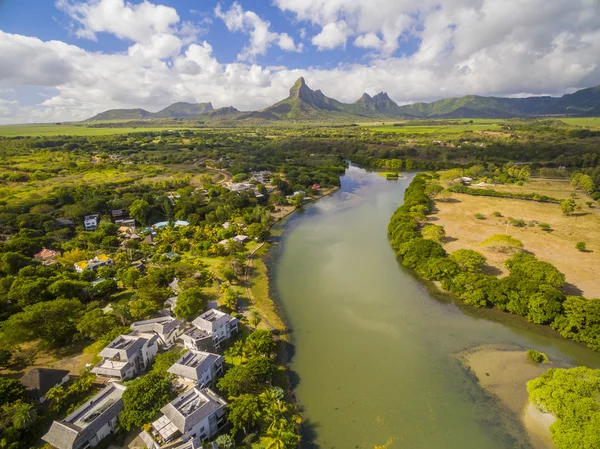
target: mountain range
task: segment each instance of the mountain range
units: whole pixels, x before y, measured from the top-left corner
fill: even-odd
[[[365,93],[355,103],[347,104],[326,96],[319,90],[311,90],[301,76],[291,88],[289,96],[277,103],[259,111],[241,112],[232,107],[214,109],[210,102],[195,104],[180,102],[169,106],[155,113],[140,109],[117,109],[109,110],[92,117],[89,121],[175,119],[257,121],[300,120],[357,120],[369,118],[417,119],[468,118],[502,118],[561,115],[600,116],[600,86],[585,89],[559,97],[543,96],[539,97],[515,98],[488,97],[472,95],[456,98],[445,99],[429,103],[417,103],[399,106],[384,91],[372,97]]]

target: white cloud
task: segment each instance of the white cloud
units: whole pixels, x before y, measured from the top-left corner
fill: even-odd
[[[289,88],[299,76],[304,76],[310,86],[342,101],[355,101],[364,91],[375,93],[384,90],[398,103],[435,100],[444,97],[471,94],[489,95],[558,94],[600,83],[600,4],[586,0],[455,0],[436,7],[434,0],[422,0],[417,4],[403,0],[293,0],[277,0],[279,6],[286,4],[299,20],[307,20],[323,28],[331,24],[342,31],[338,46],[351,38],[355,45],[380,51],[379,57],[360,64],[343,64],[331,69],[310,68],[295,70],[276,66],[266,67],[243,61],[227,64],[217,61],[209,42],[186,42],[183,24],[172,8],[163,9],[146,2],[136,6],[120,1],[101,0],[85,3],[93,12],[102,5],[117,5],[124,16],[114,19],[124,27],[127,22],[134,28],[116,30],[95,12],[76,19],[76,30],[91,38],[104,30],[132,42],[127,52],[110,54],[90,51],[58,41],[43,41],[38,38],[0,32],[0,85],[4,90],[24,86],[28,89],[48,88],[51,95],[38,105],[23,107],[8,97],[0,104],[0,123],[81,120],[107,109],[143,107],[154,112],[176,101],[212,101],[215,107],[234,106],[242,110],[261,109],[286,96]],[[274,45],[292,49],[293,39],[284,33],[274,33],[267,22],[239,8],[220,12],[229,28],[250,34],[249,55]],[[415,54],[389,56],[389,48],[410,37]],[[335,39],[322,33],[316,44],[324,48],[335,44]],[[148,15],[143,8],[158,13]]]
[[[292,38],[286,33],[278,33],[270,31],[270,22],[262,19],[255,13],[251,11],[244,11],[239,2],[234,2],[228,11],[223,11],[220,3],[215,9],[215,15],[224,22],[229,31],[240,31],[250,35],[250,41],[248,46],[238,55],[238,59],[243,60],[255,60],[257,56],[266,54],[267,50],[274,44],[285,51],[302,51],[302,44],[296,46]]]
[[[354,44],[356,47],[365,48],[380,49],[383,45],[383,41],[374,33],[368,33],[359,36],[355,39]]]
[[[351,32],[345,21],[341,20],[341,21],[329,23],[322,28],[321,32],[312,38],[312,43],[321,51],[334,49],[341,46],[345,46],[347,38]]]

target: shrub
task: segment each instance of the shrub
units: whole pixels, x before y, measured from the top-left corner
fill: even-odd
[[[548,358],[546,354],[535,350],[528,350],[527,353],[528,358],[533,361],[537,363],[544,363],[548,361]]]
[[[579,242],[577,242],[575,246],[576,249],[582,252],[586,250],[586,243],[581,241]]]
[[[496,211],[491,214],[496,217],[502,217],[503,215],[498,211]]]
[[[481,220],[486,219],[486,216],[480,213],[478,213],[474,215],[475,218]]]
[[[523,243],[519,240],[505,234],[497,234],[490,237],[483,242],[482,241],[482,246],[485,246],[492,250],[499,252],[506,253],[513,253],[523,249]]]
[[[544,231],[551,231],[552,229],[550,225],[546,223],[539,223],[538,225],[540,229],[542,229]]]
[[[508,218],[510,225],[517,227],[524,227],[526,226],[526,222],[525,221],[521,219],[517,219],[510,217]]]

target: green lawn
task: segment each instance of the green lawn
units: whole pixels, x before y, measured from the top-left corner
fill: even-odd
[[[27,136],[58,136],[62,135],[75,136],[97,136],[134,133],[141,132],[163,131],[173,129],[188,129],[190,128],[159,127],[155,128],[137,127],[139,128],[127,127],[101,128],[91,128],[84,125],[80,125],[34,124],[29,125],[6,125],[0,126],[0,136],[6,137]]]
[[[594,129],[600,129],[600,117],[569,117],[567,118],[563,118],[560,120],[569,125],[593,128]]]

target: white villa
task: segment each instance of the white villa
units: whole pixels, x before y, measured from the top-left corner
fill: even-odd
[[[93,215],[88,215],[84,217],[84,229],[87,231],[94,231],[97,229],[98,225],[99,218],[99,214],[91,214]]]
[[[95,396],[61,421],[54,421],[49,431],[41,439],[58,449],[83,449],[96,446],[107,436],[115,432],[120,414],[123,409],[122,396],[126,387],[117,383],[111,382]]]
[[[212,384],[214,380],[223,374],[223,370],[224,358],[219,355],[201,351],[194,350],[190,350],[177,360],[168,370],[168,372],[180,378],[184,381],[202,387]]]
[[[159,346],[171,346],[183,333],[185,329],[185,325],[182,321],[170,316],[165,316],[142,321],[138,321],[131,324],[132,335],[138,335],[143,336],[155,334],[159,339]]]
[[[158,352],[158,342],[159,338],[156,334],[149,338],[133,335],[120,335],[101,351],[99,355],[104,359],[91,370],[92,373],[102,376],[120,379],[128,379],[147,369],[151,361]]]
[[[149,449],[159,449],[166,446],[177,447],[177,442],[185,443],[190,441],[201,442],[213,438],[226,423],[226,417],[225,408],[228,403],[208,388],[201,389],[195,388],[187,391],[161,409],[163,416],[152,423],[150,433],[145,431],[139,435]]]
[[[216,309],[211,309],[202,314],[191,323],[196,328],[209,334],[212,338],[212,343],[215,350],[218,350],[222,342],[229,339],[238,332],[238,328],[239,320],[227,314]]]

